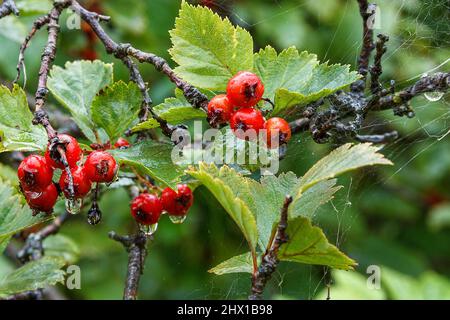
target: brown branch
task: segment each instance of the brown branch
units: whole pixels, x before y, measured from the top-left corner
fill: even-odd
[[[17,83],[20,77],[20,73],[24,63],[24,55],[30,41],[36,33],[39,30],[45,25],[49,23],[50,19],[50,14],[46,14],[35,21],[31,30],[25,39],[21,46],[19,50],[19,55],[17,67],[16,66],[17,71],[17,75],[13,82],[13,83]]]
[[[286,196],[281,212],[281,216],[277,228],[276,235],[273,240],[270,242],[268,247],[262,258],[261,263],[257,271],[252,278],[252,282],[251,295],[249,296],[249,300],[259,300],[262,298],[262,294],[267,283],[276,269],[279,261],[278,258],[278,253],[280,246],[288,241],[288,237],[286,232],[288,221],[288,209],[293,200],[291,196]]]
[[[134,235],[121,236],[112,231],[111,231],[108,236],[114,240],[120,242],[124,246],[128,253],[128,260],[127,273],[123,298],[125,300],[136,300],[137,298],[140,278],[143,273],[144,264],[147,253],[147,249],[146,249],[148,238],[145,234],[139,231]]]
[[[374,95],[378,95],[382,90],[382,86],[379,81],[379,78],[382,73],[382,63],[381,61],[383,56],[387,49],[386,45],[385,45],[389,38],[388,36],[379,33],[378,38],[376,45],[376,52],[374,61],[374,65],[370,68],[371,80],[371,91]]]
[[[93,13],[85,9],[76,0],[71,0],[72,8],[85,22],[89,24],[92,29],[105,47],[107,53],[117,56],[129,56],[133,57],[142,63],[144,62],[152,64],[156,69],[166,75],[178,88],[182,90],[188,102],[195,107],[200,108],[206,111],[208,102],[207,97],[194,87],[177,76],[164,59],[151,53],[148,53],[135,48],[129,44],[120,44],[115,42],[105,31]]]
[[[2,18],[12,13],[17,16],[19,15],[19,11],[14,1],[12,0],[4,0],[1,6],[0,7],[0,18]]]

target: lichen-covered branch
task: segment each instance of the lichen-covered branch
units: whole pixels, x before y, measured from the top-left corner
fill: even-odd
[[[14,1],[12,0],[4,0],[2,4],[1,6],[0,4],[0,18],[2,18],[6,16],[11,14],[11,13],[17,16],[19,15],[19,11]]]

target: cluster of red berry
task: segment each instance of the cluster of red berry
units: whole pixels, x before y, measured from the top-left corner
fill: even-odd
[[[91,189],[92,182],[103,183],[109,183],[114,180],[118,167],[115,159],[108,152],[96,150],[90,153],[82,166],[78,164],[84,154],[75,138],[66,134],[58,134],[58,144],[64,148],[65,160],[62,159],[57,147],[49,145],[44,156],[36,155],[31,155],[25,158],[18,167],[18,176],[21,188],[27,202],[32,210],[43,212],[51,212],[58,197],[59,191],[62,191],[65,197],[69,199],[80,199],[86,196]],[[59,186],[52,182],[54,169],[59,169],[63,170],[59,180]],[[72,178],[72,184],[70,178],[65,168],[64,162],[66,162],[70,170]]]
[[[231,128],[237,137],[241,139],[250,139],[246,133],[248,130],[253,129],[257,135],[261,129],[266,129],[265,139],[268,147],[273,147],[287,143],[291,137],[291,130],[287,121],[278,117],[271,118],[266,121],[261,111],[254,107],[262,99],[264,92],[264,86],[259,77],[251,72],[245,71],[241,71],[229,80],[225,94],[218,95],[211,99],[208,105],[208,120],[211,125],[216,126],[222,125],[229,122]],[[278,141],[276,141],[276,135],[278,135]],[[273,140],[278,143],[273,144]]]
[[[193,194],[191,189],[185,184],[179,184],[177,187],[177,192],[168,187],[164,189],[159,197],[155,194],[146,193],[142,193],[131,201],[131,213],[136,221],[140,224],[146,226],[155,225],[158,221],[163,211],[164,211],[171,217],[173,222],[177,221],[182,222],[193,202]]]

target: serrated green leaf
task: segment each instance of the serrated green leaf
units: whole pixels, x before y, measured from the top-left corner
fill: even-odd
[[[66,264],[74,264],[78,259],[80,254],[80,250],[77,244],[73,240],[66,236],[60,234],[56,234],[48,237],[43,241],[43,245],[45,256],[60,258],[64,260]]]
[[[21,43],[24,41],[27,34],[27,29],[25,24],[21,22],[19,18],[13,15],[3,17],[0,21],[0,35],[8,39],[17,43]]]
[[[102,89],[111,83],[113,78],[113,69],[112,64],[107,64],[97,60],[92,61],[78,60],[80,61],[67,62],[64,68],[55,65],[50,72],[50,76],[48,80],[48,87],[50,91],[61,104],[70,111],[74,120],[88,139],[94,142],[96,138],[93,130],[95,126],[91,118],[91,104],[96,94]]]
[[[27,205],[22,204],[21,196],[18,195],[13,187],[0,179],[0,243],[2,243],[8,239],[14,234],[22,230],[30,227],[36,224],[50,220],[53,216],[43,215],[42,214],[33,217],[31,210]]]
[[[219,169],[213,164],[209,165],[201,162],[198,169],[190,169],[187,173],[198,180],[202,182],[221,204],[238,226],[246,239],[252,251],[255,251],[258,238],[258,233],[255,216],[251,211],[248,205],[250,194],[248,191],[249,186],[245,183],[252,183],[253,180],[244,178],[228,167],[224,166]]]
[[[310,169],[306,173],[301,179],[299,193],[301,193],[315,184],[321,181],[331,179],[346,172],[366,166],[379,165],[392,165],[392,162],[385,158],[384,155],[377,152],[382,148],[374,146],[370,143],[365,143],[357,144],[347,143],[334,150],[320,160]]]
[[[110,139],[111,143],[113,143],[118,139],[137,117],[141,108],[142,96],[139,88],[134,82],[130,82],[127,84],[122,81],[118,81],[109,86],[93,99],[91,110],[92,118],[94,123],[105,130]]]
[[[253,273],[253,263],[251,251],[243,254],[233,257],[208,270],[208,272],[213,273],[217,275],[220,275],[232,273]]]
[[[266,46],[266,48],[262,49],[254,55],[255,72],[260,76],[265,88],[264,96],[274,100],[276,92],[278,88],[284,88],[287,90],[295,92],[301,89],[303,84],[311,78],[314,69],[318,63],[317,56],[304,51],[300,53],[294,46],[284,50],[278,55],[275,49],[270,46]]]
[[[166,98],[164,102],[154,107],[153,110],[158,116],[165,120],[169,123],[174,125],[182,123],[190,120],[197,119],[202,119],[206,117],[206,113],[199,109],[195,108],[184,99],[184,97],[175,98]],[[131,129],[132,133],[159,127],[159,123],[153,118],[151,118],[146,121],[138,124]]]
[[[234,27],[228,19],[223,19],[209,9],[204,7],[190,5],[184,0],[181,5],[181,9],[175,23],[175,28],[170,33],[173,46],[169,51],[173,59],[179,66],[175,68],[175,72],[192,85],[205,89],[224,91],[229,79],[239,71],[244,70],[253,70],[253,39],[247,31],[239,27]]]
[[[331,179],[322,181],[314,185],[303,193],[301,197],[296,199],[289,207],[289,217],[294,218],[300,216],[304,216],[309,218],[313,218],[315,213],[319,207],[333,199],[335,193],[343,187],[341,186],[336,186],[337,179]]]
[[[148,140],[143,142],[135,144],[128,148],[124,149],[117,149],[108,151],[122,164],[126,164],[137,168],[163,184],[175,189],[178,182],[183,174],[182,168],[172,162],[171,153],[173,148],[173,144],[162,143],[151,140]]]
[[[0,239],[0,256],[1,256],[8,245],[11,238],[12,237],[4,237],[6,238]]]
[[[15,85],[11,91],[6,86],[0,86],[0,152],[11,151],[41,151],[45,149],[47,144],[47,136],[44,128],[40,125],[36,126],[32,124],[33,116],[28,106],[25,92],[19,86]]]
[[[288,222],[288,226],[286,232],[289,238],[289,242],[282,245],[279,250],[278,256],[281,261],[289,261],[308,264],[323,265],[338,269],[351,270],[356,266],[356,262],[345,255],[336,247],[328,242],[326,237],[321,229],[312,225],[310,219],[303,217],[298,217]]]
[[[349,65],[328,65],[327,63],[319,64],[315,55],[304,52],[299,53],[295,46],[284,50],[279,55],[272,47],[268,46],[264,49],[261,49],[254,57],[256,71],[263,81],[265,88],[265,95],[275,101],[275,108],[270,115],[290,116],[293,111],[293,107],[306,105],[308,103],[329,95],[345,87],[360,78],[356,72],[349,72]]]
[[[30,262],[8,274],[1,279],[0,280],[0,296],[6,296],[26,291],[40,289],[64,281],[65,272],[61,268],[65,265],[64,260],[53,257],[44,257],[38,260]]]

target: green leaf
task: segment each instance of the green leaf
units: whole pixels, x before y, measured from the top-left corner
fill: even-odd
[[[301,178],[299,191],[298,194],[300,194],[304,191],[320,181],[331,179],[340,174],[366,166],[379,165],[392,165],[392,162],[385,158],[382,154],[377,152],[382,148],[368,143],[354,144],[348,143],[334,150],[317,162],[312,168],[307,171],[305,175]]]
[[[48,0],[16,0],[16,5],[20,12],[20,17],[26,16],[42,14],[46,14],[47,13],[51,10],[52,6],[52,1]]]
[[[17,170],[15,170],[11,167],[5,164],[0,163],[0,180],[3,180],[15,186],[19,184],[18,183]]]
[[[46,148],[47,142],[47,136],[45,130],[42,126],[36,126],[32,124],[33,116],[28,106],[25,92],[19,86],[15,85],[11,92],[6,86],[0,86],[0,152],[11,151],[42,151]]]
[[[0,35],[8,39],[17,43],[21,43],[24,41],[27,34],[27,29],[25,24],[21,22],[19,18],[12,15],[3,17],[0,21]]]
[[[270,46],[267,46],[254,55],[254,60],[255,70],[264,84],[265,89],[264,96],[274,100],[276,92],[278,88],[284,88],[290,91],[297,91],[301,89],[303,84],[311,78],[314,69],[318,63],[316,55],[304,51],[300,53],[294,46],[284,50],[278,55],[275,49]]]
[[[92,116],[94,123],[105,130],[110,139],[111,143],[113,143],[118,139],[137,117],[141,108],[142,98],[140,90],[136,84],[132,82],[127,84],[122,81],[118,81],[109,86],[93,99],[91,110]]]
[[[332,179],[328,180],[325,180],[318,183],[313,186],[305,191],[300,198],[296,198],[290,206],[289,209],[289,217],[294,218],[300,216],[304,216],[310,218],[312,218],[319,207],[333,199],[336,192],[342,188],[342,186],[336,186],[337,179]]]
[[[338,269],[351,270],[356,266],[356,262],[345,255],[336,247],[328,242],[326,237],[321,229],[312,225],[310,219],[303,217],[299,217],[288,222],[288,226],[286,231],[289,238],[289,242],[281,246],[278,255],[279,259],[283,261],[290,261],[309,264],[319,265],[323,265]]]
[[[183,169],[172,162],[171,155],[173,144],[162,143],[156,142],[152,140],[148,140],[143,142],[132,145],[130,148],[122,149],[117,149],[108,151],[121,163],[129,165],[142,171],[158,181],[174,189],[176,188],[176,184],[180,181],[180,178],[183,174]]]
[[[436,206],[432,208],[432,209],[427,216],[427,223],[429,227],[433,230],[438,231],[442,229],[450,227],[450,206],[448,203],[444,203]]]
[[[255,70],[262,80],[265,86],[265,96],[274,99],[275,105],[272,115],[277,115],[288,116],[294,109],[292,107],[301,106],[329,95],[347,86],[359,78],[357,72],[349,72],[349,65],[328,65],[327,63],[319,64],[316,56],[305,52],[299,53],[295,46],[284,50],[279,54],[272,47],[268,46],[264,49],[261,49],[254,57]]]
[[[13,187],[0,179],[0,244],[1,244],[8,240],[11,236],[20,231],[36,224],[50,220],[53,216],[43,215],[33,216],[30,208],[26,205],[22,204],[21,196],[18,195]]]
[[[253,41],[251,35],[245,30],[239,27],[234,27],[228,19],[223,19],[209,9],[201,6],[193,6],[184,1],[181,5],[181,9],[175,23],[175,28],[170,33],[173,46],[169,51],[173,60],[179,65],[174,71],[192,85],[206,89],[224,91],[229,79],[241,70],[253,70]]]
[[[8,245],[11,238],[12,237],[5,237],[7,238],[0,239],[0,256],[1,256]]]
[[[48,87],[50,91],[61,104],[70,111],[75,121],[87,138],[94,142],[95,138],[94,130],[95,126],[91,118],[91,104],[96,94],[102,89],[111,83],[113,78],[113,69],[112,64],[106,64],[100,61],[96,60],[92,62],[90,61],[81,60],[66,63],[64,68],[55,65],[50,72],[50,76],[48,80]]]
[[[233,257],[208,270],[208,272],[213,273],[217,275],[220,275],[232,273],[253,273],[253,263],[251,251],[243,254]]]
[[[61,269],[65,264],[63,260],[52,257],[44,257],[41,259],[30,262],[8,274],[1,279],[0,280],[0,296],[6,296],[26,291],[38,289],[53,285],[60,282],[61,284],[64,280],[65,272]]]
[[[169,123],[174,125],[182,123],[190,120],[197,119],[202,119],[206,117],[206,113],[199,109],[192,107],[192,105],[183,98],[175,98],[166,98],[164,102],[158,105],[153,108],[154,112],[160,117],[165,120]],[[153,118],[151,118],[146,121],[138,124],[131,129],[132,133],[140,131],[159,127],[159,123]]]
[[[250,195],[247,183],[253,183],[251,179],[244,178],[228,167],[224,166],[219,169],[213,164],[209,165],[201,162],[197,170],[193,169],[188,170],[188,174],[197,179],[209,190],[220,203],[238,226],[246,239],[252,251],[256,248],[258,237],[258,233],[255,216],[251,211],[248,205]]]
[[[48,256],[60,258],[64,260],[66,264],[74,264],[78,259],[80,255],[80,250],[77,244],[73,240],[66,236],[60,234],[56,234],[48,237],[43,241],[43,247],[45,252],[45,256]]]

